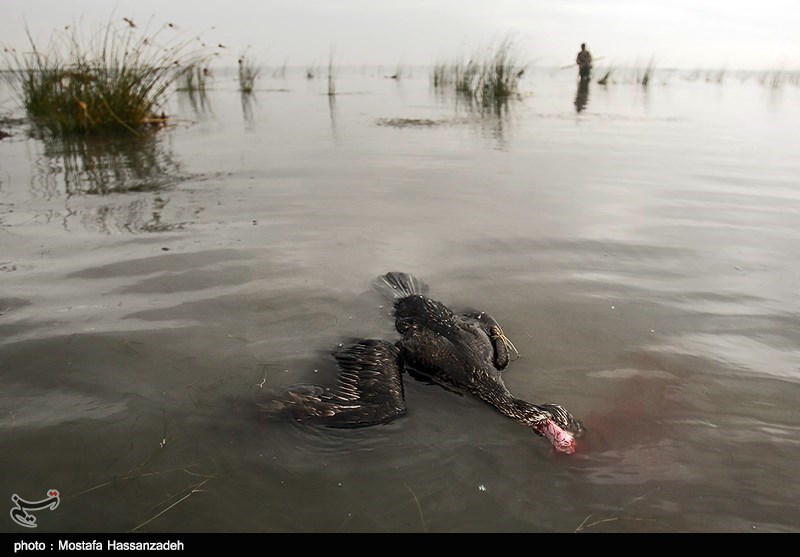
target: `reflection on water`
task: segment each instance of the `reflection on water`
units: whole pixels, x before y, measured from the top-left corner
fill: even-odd
[[[513,128],[514,121],[518,118],[517,110],[522,104],[522,99],[515,95],[484,100],[479,99],[472,95],[438,88],[434,88],[430,91],[436,104],[454,113],[453,124],[466,124],[477,130],[480,135],[491,140],[492,147],[500,152],[509,149],[509,135]]]
[[[99,204],[87,204],[83,200],[77,201],[73,198],[66,200],[64,213],[60,215],[63,228],[68,231],[78,229],[105,234],[153,232],[163,232],[182,229],[186,223],[162,217],[171,199],[165,194],[153,196],[123,197],[114,198],[104,197]]]
[[[521,101],[515,97],[500,97],[482,101],[471,95],[457,93],[454,98],[456,112],[462,115],[472,124],[478,127],[482,135],[489,137],[493,140],[494,148],[501,151],[507,150],[510,130],[515,117],[514,111],[516,103]]]
[[[212,110],[210,99],[205,88],[196,88],[192,89],[179,89],[177,92],[178,105],[181,113],[185,113],[189,110],[197,117],[210,114]]]
[[[589,95],[589,87],[590,79],[580,79],[578,82],[578,86],[575,98],[574,104],[576,108],[576,112],[580,113],[585,109],[588,103]]]
[[[256,93],[240,91],[240,97],[241,107],[246,131],[253,131],[255,128],[254,106],[257,102],[255,94]]]
[[[337,113],[336,98],[335,94],[328,94],[328,104],[330,123],[331,132],[334,142],[338,142],[339,136],[337,132]]]
[[[34,145],[30,178],[30,190],[33,198],[48,202],[63,199],[63,210],[49,203],[35,218],[44,222],[59,222],[64,230],[84,229],[104,234],[165,231],[183,227],[184,220],[176,220],[176,210],[166,210],[170,200],[169,188],[187,177],[172,150],[167,134],[159,132],[142,134],[137,136],[127,135],[99,137],[41,137]],[[186,207],[179,212],[186,213]]]
[[[182,179],[181,167],[175,159],[168,143],[163,140],[163,136],[151,132],[136,136],[127,135],[106,137],[46,137],[41,140],[42,150],[36,162],[31,180],[31,188],[48,197],[59,194],[74,195],[102,195],[116,193],[159,190]]]

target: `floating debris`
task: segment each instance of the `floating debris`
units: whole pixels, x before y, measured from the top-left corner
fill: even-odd
[[[382,118],[376,120],[376,124],[380,126],[395,127],[395,128],[418,127],[433,127],[448,124],[447,120],[420,119],[414,118]]]

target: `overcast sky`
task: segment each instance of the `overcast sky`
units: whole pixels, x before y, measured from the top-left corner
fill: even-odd
[[[231,65],[246,46],[266,64],[300,66],[326,62],[333,46],[339,65],[429,64],[473,50],[512,33],[517,38],[527,61],[543,65],[571,64],[581,42],[586,42],[595,56],[618,65],[645,63],[653,57],[659,67],[750,69],[777,68],[797,69],[800,65],[800,0],[309,0],[118,0],[84,0],[0,0],[0,42],[19,48],[26,45],[24,26],[26,22],[35,38],[46,41],[52,29],[83,20],[84,28],[107,21],[113,12],[115,19],[130,17],[141,25],[152,17],[154,26],[170,21],[211,41],[227,44]]]

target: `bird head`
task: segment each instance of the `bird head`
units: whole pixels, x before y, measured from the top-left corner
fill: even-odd
[[[582,436],[585,430],[583,424],[561,405],[553,403],[539,405],[539,409],[546,415],[545,419],[536,428],[539,434],[549,439],[556,450],[570,454],[574,453],[576,444],[575,438]]]

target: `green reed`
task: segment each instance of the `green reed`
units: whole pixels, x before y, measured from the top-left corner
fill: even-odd
[[[527,66],[520,63],[516,45],[512,38],[506,38],[495,47],[490,47],[484,55],[476,54],[466,60],[462,59],[452,63],[437,62],[433,68],[432,81],[435,88],[454,88],[457,93],[486,102],[511,96],[518,92],[519,82]]]
[[[514,43],[512,39],[505,39],[489,57],[485,66],[486,70],[483,84],[484,90],[482,96],[492,98],[499,98],[511,96],[517,92],[519,80],[527,67],[519,62]]]
[[[158,115],[172,87],[189,72],[201,67],[210,55],[198,37],[187,39],[171,24],[166,24],[151,33],[146,26],[142,31],[130,18],[110,21],[90,34],[86,41],[76,28],[67,27],[54,33],[46,47],[38,45],[28,31],[28,48],[24,53],[8,47],[4,48],[5,77],[21,101],[30,118],[44,129],[54,133],[73,134],[91,134],[101,132],[127,131],[135,134],[145,126],[164,122],[165,118]]]
[[[454,75],[454,83],[456,91],[465,95],[477,97],[481,90],[482,77],[485,70],[481,66],[474,58],[470,58],[467,62],[462,61],[456,64],[453,71]]]

